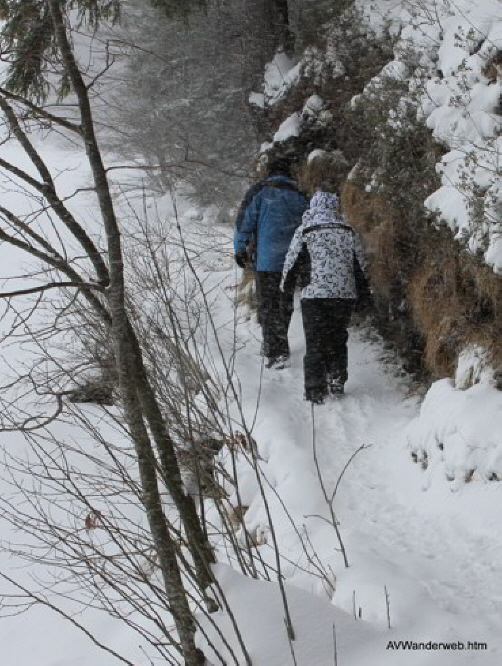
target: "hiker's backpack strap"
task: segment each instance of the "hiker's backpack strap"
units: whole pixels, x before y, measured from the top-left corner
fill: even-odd
[[[355,235],[354,229],[350,226],[342,223],[329,223],[327,224],[319,224],[310,226],[306,228],[302,231],[302,235],[304,236],[313,231],[319,230],[330,229],[342,229],[350,232]]]

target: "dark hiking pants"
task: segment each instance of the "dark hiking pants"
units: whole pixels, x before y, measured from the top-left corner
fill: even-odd
[[[307,392],[312,389],[326,390],[329,383],[339,383],[343,386],[347,380],[348,376],[347,372],[348,358],[347,352],[348,328],[355,301],[348,299],[339,299],[333,298],[315,299],[302,299],[301,303],[304,331],[306,343],[306,353],[304,357],[304,372],[305,388]]]
[[[278,272],[268,272],[258,271],[256,275],[256,287],[258,310],[258,320],[262,328],[264,355],[269,359],[276,359],[284,355],[289,356],[288,331],[294,307],[294,285],[288,285],[284,293],[279,290],[282,274]]]

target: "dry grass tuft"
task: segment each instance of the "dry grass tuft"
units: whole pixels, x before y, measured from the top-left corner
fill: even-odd
[[[248,316],[250,316],[252,312],[255,312],[257,308],[256,294],[254,276],[254,271],[250,268],[246,268],[243,272],[242,276],[237,286],[237,293],[236,298],[238,306],[245,306],[248,310]]]
[[[391,206],[380,197],[364,192],[352,181],[347,181],[342,190],[342,205],[350,224],[356,228],[364,240],[366,252],[369,260],[371,282],[373,289],[386,299],[390,300],[395,288],[396,279],[403,267],[401,249],[405,244],[404,229],[396,223]]]
[[[502,280],[486,266],[479,264],[477,260],[459,249],[453,242],[448,232],[442,231],[433,234],[434,246],[430,245],[426,250],[424,263],[417,267],[410,284],[410,300],[414,318],[426,339],[426,363],[436,377],[452,375],[458,355],[468,344],[478,344],[486,350],[493,366],[497,368],[502,367]]]
[[[339,194],[351,168],[349,163],[341,151],[335,150],[315,157],[308,161],[304,162],[298,172],[298,181],[301,189],[310,195],[312,195],[318,190],[335,193]]]
[[[355,182],[349,181],[343,189],[342,202],[350,223],[358,229],[365,241],[370,267],[370,279],[375,294],[385,303],[390,303],[397,298],[403,298],[402,317],[411,317],[413,326],[424,340],[422,362],[435,378],[453,375],[458,355],[467,345],[476,344],[485,349],[495,370],[502,369],[502,279],[477,259],[461,249],[447,229],[436,229],[431,225],[403,224],[403,212],[396,210],[379,196],[362,190]]]

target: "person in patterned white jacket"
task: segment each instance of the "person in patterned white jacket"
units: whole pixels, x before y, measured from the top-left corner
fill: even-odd
[[[311,189],[315,190],[308,210],[303,214],[302,223],[293,236],[284,264],[281,285],[282,290],[300,274],[302,283],[301,306],[306,345],[304,360],[305,399],[321,405],[329,393],[336,395],[343,394],[347,377],[347,355],[348,325],[359,291],[367,290],[366,262],[360,241],[354,229],[347,223],[341,210],[339,193],[343,169],[337,168],[338,177],[331,175],[331,183],[326,184],[326,169],[306,166],[311,169]],[[317,174],[323,174],[318,183],[312,183],[312,173],[314,182]],[[313,161],[318,161],[327,158],[319,157]]]

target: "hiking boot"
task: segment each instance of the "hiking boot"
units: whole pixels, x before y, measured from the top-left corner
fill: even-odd
[[[327,390],[324,388],[310,388],[305,390],[305,400],[309,401],[317,405],[321,405],[324,403],[327,396]]]
[[[330,394],[335,396],[339,396],[344,394],[344,382],[338,378],[334,377],[328,377],[328,389]]]
[[[268,359],[266,365],[266,369],[274,369],[278,370],[283,369],[290,366],[289,358],[289,354],[284,354],[277,357]]]

